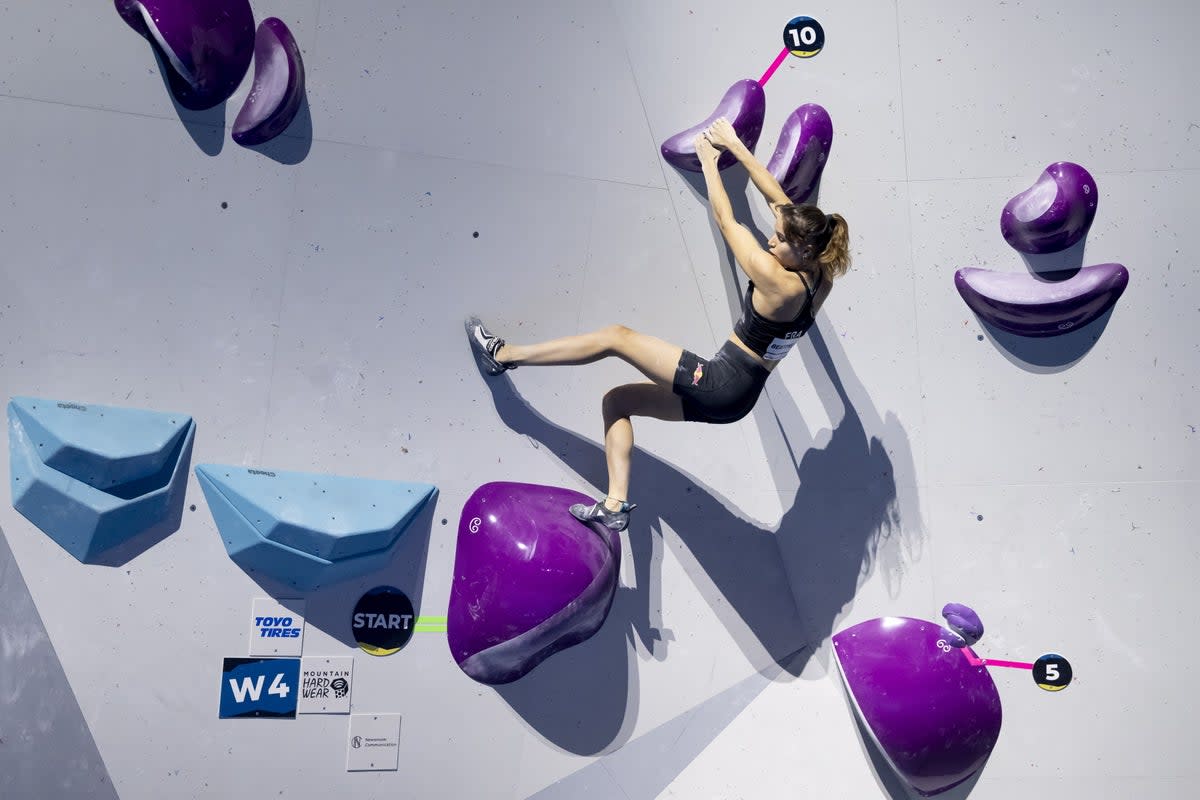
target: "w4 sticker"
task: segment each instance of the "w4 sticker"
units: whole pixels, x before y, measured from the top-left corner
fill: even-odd
[[[219,718],[264,717],[295,718],[297,710],[297,695],[299,690],[300,658],[225,658],[223,664]]]

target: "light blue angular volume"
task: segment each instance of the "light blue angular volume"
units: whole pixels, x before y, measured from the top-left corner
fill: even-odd
[[[209,464],[195,466],[196,473],[229,556],[244,569],[257,571],[303,591],[367,574],[385,566],[393,546],[426,504],[438,495],[438,487],[428,483],[392,481]]]
[[[165,522],[179,493],[186,489],[186,472],[179,467],[194,438],[196,425],[190,415],[29,397],[12,397],[8,405],[9,440],[12,502],[15,509],[81,562],[90,562],[101,554]]]

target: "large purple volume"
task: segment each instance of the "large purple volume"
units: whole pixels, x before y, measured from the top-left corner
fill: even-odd
[[[253,14],[248,0],[115,0],[116,10],[133,29],[157,46],[171,67],[167,78],[180,105],[195,110],[211,108],[226,100],[236,89],[248,70],[255,43]]]
[[[984,766],[999,736],[1002,718],[1000,696],[985,666],[971,666],[962,650],[940,646],[939,624],[905,617],[890,617],[863,622],[833,636],[835,658],[856,710],[893,768],[919,795],[929,796],[941,793],[968,779]]]
[[[255,73],[252,89],[236,119],[232,131],[233,140],[244,147],[265,143],[283,132],[297,115],[304,93],[305,79],[303,63],[299,48],[287,25],[277,18],[272,17],[263,21],[257,30],[254,53]]]
[[[739,138],[752,152],[755,148],[762,130],[765,113],[765,94],[761,85],[755,80],[746,79],[738,82],[729,88],[712,114],[702,122],[669,138],[660,147],[663,158],[677,168],[701,173],[702,167],[696,154],[694,139],[720,117],[728,119]],[[718,168],[723,169],[736,164],[736,157],[727,151],[721,154],[717,162]]]
[[[1046,254],[1062,251],[1072,246],[1086,235],[1095,217],[1098,200],[1098,191],[1094,179],[1082,166],[1069,162],[1055,162],[1047,167],[1033,186],[1009,200],[1002,212],[1000,223],[1002,235],[1011,246],[1020,251],[1032,254]]]
[[[1001,273],[978,268],[961,268],[955,272],[955,286],[967,305],[986,322],[1011,333],[1034,337],[1047,337],[1061,334],[1092,321],[1113,306],[1127,287],[1128,271],[1119,263],[1107,263],[1083,268],[1071,278],[1061,281],[1043,281],[1025,273]]]
[[[447,624],[449,647],[460,668],[474,680],[488,684],[503,684],[519,679],[552,654],[590,638],[605,621],[615,595],[620,557],[619,535],[603,526],[580,523],[567,510],[572,503],[593,503],[586,495],[565,488],[510,482],[492,482],[479,487],[465,503],[460,521]]]
[[[810,203],[815,195],[832,145],[833,133],[832,122],[826,110],[818,104],[810,103],[798,107],[785,121],[777,146],[767,166],[768,171],[777,179],[792,202],[798,204]]]

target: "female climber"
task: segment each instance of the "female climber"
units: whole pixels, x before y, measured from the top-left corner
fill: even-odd
[[[580,365],[615,355],[640,370],[650,381],[617,386],[603,397],[604,441],[609,483],[606,498],[591,505],[571,505],[569,512],[583,522],[599,522],[616,531],[625,530],[634,504],[628,503],[633,435],[631,416],[644,416],[669,421],[693,421],[719,424],[739,421],[753,408],[771,371],[813,323],[815,314],[829,294],[835,278],[845,273],[850,263],[847,222],[838,214],[827,215],[814,206],[792,204],[780,185],[737,136],[731,124],[722,117],[695,138],[711,210],[726,242],[748,279],[741,315],[727,341],[710,360],[663,340],[619,325],[535,344],[514,344],[488,331],[477,317],[465,323],[471,344],[486,373],[494,376],[519,366]],[[775,214],[774,233],[764,250],[748,228],[736,221],[716,163],[723,149],[734,153]]]

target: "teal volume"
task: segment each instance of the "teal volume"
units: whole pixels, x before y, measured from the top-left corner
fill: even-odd
[[[394,481],[203,463],[194,468],[229,556],[245,570],[259,572],[297,589],[307,590],[367,574],[385,566],[397,541],[426,505],[437,497],[438,487],[428,483]]]
[[[113,406],[14,396],[8,404],[9,442],[12,502],[15,509],[80,562],[91,563],[107,551],[167,522],[186,485],[185,462],[195,436],[196,424],[190,415]]]

